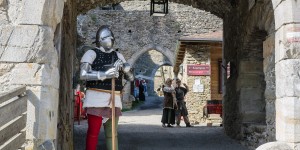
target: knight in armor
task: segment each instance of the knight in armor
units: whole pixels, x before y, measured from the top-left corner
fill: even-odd
[[[96,34],[96,47],[85,52],[81,60],[81,64],[80,79],[86,81],[86,95],[83,107],[87,108],[88,120],[88,128],[86,142],[86,150],[96,150],[97,145],[98,141],[98,137],[102,123],[104,126],[107,150],[112,150],[112,119],[111,98],[112,82],[112,78],[115,78],[115,100],[116,130],[117,132],[119,116],[121,116],[122,103],[121,100],[121,93],[124,84],[122,82],[123,78],[130,81],[134,79],[132,74],[130,65],[126,61],[122,54],[112,49],[114,42],[114,36],[109,27],[105,25],[99,28]],[[116,148],[118,149],[118,139],[116,136]],[[117,136],[117,133],[114,134]]]

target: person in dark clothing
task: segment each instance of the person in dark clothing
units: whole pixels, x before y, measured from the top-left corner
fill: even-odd
[[[177,104],[178,108],[176,112],[176,121],[177,127],[180,127],[181,116],[183,116],[184,121],[186,125],[186,127],[194,127],[190,124],[188,116],[188,111],[186,107],[186,102],[184,100],[185,96],[189,90],[188,86],[184,83],[183,82],[184,87],[181,86],[181,80],[177,79],[176,78],[176,83],[177,87],[175,88]]]
[[[175,95],[175,91],[173,87],[171,86],[172,82],[172,79],[168,78],[166,81],[166,84],[163,89],[164,96],[163,109],[163,113],[161,122],[163,127],[166,127],[165,123],[166,125],[167,123],[167,127],[172,127],[171,125],[175,124],[175,108],[177,108],[176,100]]]
[[[144,92],[145,88],[144,90],[143,80],[141,80],[139,86],[139,100],[141,101],[145,101],[145,94]]]

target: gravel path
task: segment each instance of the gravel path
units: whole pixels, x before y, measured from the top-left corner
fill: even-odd
[[[119,149],[122,150],[188,150],[244,150],[248,149],[241,145],[236,141],[226,136],[223,131],[222,127],[215,126],[211,127],[207,127],[203,125],[199,125],[192,128],[181,127],[181,128],[174,127],[172,128],[162,128],[160,121],[162,112],[161,105],[162,99],[157,97],[147,97],[146,102],[137,109],[132,111],[124,112],[121,118],[120,117],[118,135],[119,133]],[[75,150],[84,150],[85,145],[85,141],[87,126],[87,122],[83,121],[80,125],[74,124],[74,144]],[[105,144],[103,128],[101,128],[101,132],[99,137],[98,148],[100,150],[105,150]],[[184,124],[182,122],[182,127]]]

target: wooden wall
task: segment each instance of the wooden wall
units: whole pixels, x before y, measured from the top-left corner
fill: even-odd
[[[214,100],[222,100],[222,93],[219,92],[219,86],[223,86],[218,84],[222,84],[223,83],[219,83],[220,78],[219,61],[220,60],[222,60],[222,44],[215,44],[211,46],[210,54],[211,60],[211,99]]]

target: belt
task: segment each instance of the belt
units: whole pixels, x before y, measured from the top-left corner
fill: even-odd
[[[88,88],[88,90],[98,91],[99,92],[110,93],[111,95],[112,91],[110,90],[106,90],[94,88]],[[115,95],[121,95],[121,91],[115,91],[115,93],[114,91]]]

